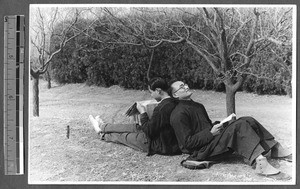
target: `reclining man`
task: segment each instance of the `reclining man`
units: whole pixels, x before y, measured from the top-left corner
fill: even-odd
[[[174,128],[181,151],[190,155],[187,160],[182,162],[182,165],[189,168],[192,168],[190,163],[199,163],[208,161],[212,161],[234,152],[244,157],[252,166],[256,161],[256,167],[255,172],[262,175],[271,175],[278,174],[280,171],[269,164],[269,163],[264,155],[271,150],[271,157],[275,158],[286,157],[291,153],[284,149],[264,127],[257,121],[251,117],[242,117],[229,123],[226,127],[219,123],[213,124],[209,117],[205,108],[202,104],[196,102],[191,99],[192,92],[190,91],[188,86],[181,81],[177,81],[171,84],[172,92],[172,97],[179,99],[179,103],[173,111],[170,120],[172,127]]]
[[[139,103],[137,103],[137,108],[141,114],[141,125],[135,124],[115,124],[105,123],[101,120],[99,116],[94,117],[90,115],[89,118],[95,130],[101,137],[101,139],[107,142],[112,142],[119,143],[144,152],[147,152],[147,155],[159,154],[166,155],[170,155],[181,154],[175,134],[173,129],[170,124],[170,116],[172,111],[176,105],[176,101],[170,97],[168,93],[170,88],[166,81],[161,78],[154,78],[149,81],[148,88],[150,93],[153,98],[159,102],[159,103],[154,109],[151,119],[150,120],[146,112],[146,108]]]

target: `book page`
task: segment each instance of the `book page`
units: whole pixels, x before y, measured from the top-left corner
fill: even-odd
[[[235,117],[236,117],[236,114],[233,113],[226,118],[219,123],[222,124],[223,124],[231,120]]]
[[[146,107],[146,111],[149,118],[151,118],[154,108],[158,105],[159,101],[158,103],[156,100],[146,100],[142,101],[138,101],[141,105]],[[140,114],[138,110],[137,111],[137,107],[136,103],[138,103],[136,102],[126,111],[125,115],[130,117],[131,116],[138,115]]]

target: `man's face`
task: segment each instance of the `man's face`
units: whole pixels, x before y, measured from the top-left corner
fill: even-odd
[[[152,90],[151,90],[149,86],[148,89],[148,90],[152,98],[153,98],[157,101],[160,101],[162,98],[159,91],[161,89],[156,88],[158,89]]]
[[[190,90],[187,84],[186,84],[181,81],[177,81],[175,82],[171,85],[172,89],[172,93],[175,98],[182,99],[190,99],[191,95],[193,94]]]

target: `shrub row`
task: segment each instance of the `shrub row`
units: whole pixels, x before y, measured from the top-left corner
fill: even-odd
[[[51,76],[57,83],[80,83],[85,82],[90,85],[94,85],[108,87],[114,85],[119,85],[128,89],[146,89],[147,77],[147,72],[150,60],[152,50],[134,46],[119,46],[113,49],[106,49],[101,51],[96,49],[102,49],[96,44],[87,41],[88,45],[87,49],[76,50],[75,45],[71,43],[59,54],[53,60],[51,68]],[[214,73],[208,64],[192,50],[183,45],[175,45],[165,44],[154,50],[154,54],[152,62],[150,76],[153,77],[158,76],[166,78],[167,80],[178,79],[185,81],[191,88],[198,89],[221,91],[225,91],[225,87],[223,83],[216,78]],[[262,63],[257,59],[253,62],[252,71],[258,75],[264,75],[272,78],[277,77],[277,79],[262,79],[249,75],[246,79],[240,90],[260,94],[278,94],[280,95],[289,94],[290,87],[290,83],[286,83],[288,79],[284,71],[280,71],[279,66],[274,66],[274,64]]]

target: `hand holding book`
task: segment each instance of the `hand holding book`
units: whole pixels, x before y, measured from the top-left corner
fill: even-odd
[[[139,114],[142,114],[146,112],[146,106],[140,102],[136,102],[136,106],[137,110],[141,113]]]
[[[158,102],[154,100],[143,100],[145,101],[140,101],[136,102],[126,111],[125,115],[129,117],[131,116],[135,116],[145,112],[147,112],[147,116],[148,115],[150,119],[151,117],[154,109],[158,104]]]
[[[216,124],[212,127],[210,131],[213,136],[219,135],[221,133],[222,129],[223,129],[222,124],[218,123],[219,124]]]
[[[225,123],[230,121],[236,117],[236,114],[233,113],[227,117],[220,122],[221,126],[222,125]]]
[[[234,113],[230,115],[224,119],[219,123],[214,125],[210,131],[211,132],[213,136],[220,134],[221,134],[224,129],[229,123],[232,120],[237,116]]]

